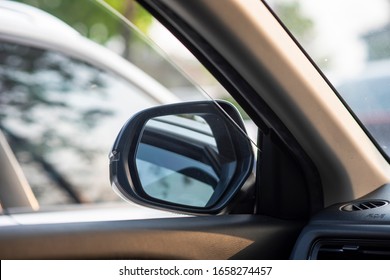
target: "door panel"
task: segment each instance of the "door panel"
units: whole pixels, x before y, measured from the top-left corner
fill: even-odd
[[[232,215],[230,216],[191,217],[143,220],[121,221],[36,225],[22,225],[3,227],[0,233],[0,259],[164,259],[288,259],[293,246],[302,226],[296,223],[250,215]]]

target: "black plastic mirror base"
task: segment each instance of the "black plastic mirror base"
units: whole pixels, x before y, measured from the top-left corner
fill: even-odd
[[[228,212],[230,204],[251,173],[254,159],[252,147],[249,139],[245,134],[245,128],[239,113],[233,105],[224,101],[200,101],[174,104],[155,107],[142,111],[133,116],[122,128],[113,146],[110,156],[110,178],[113,188],[124,198],[144,206],[181,213],[200,215],[221,214]]]

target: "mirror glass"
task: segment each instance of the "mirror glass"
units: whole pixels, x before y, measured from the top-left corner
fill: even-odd
[[[185,115],[171,115],[153,118],[147,121],[139,140],[136,156],[136,168],[144,192],[149,196],[156,199],[182,205],[198,207],[208,207],[218,200],[226,187],[226,182],[232,178],[237,161],[228,158],[221,154],[212,130],[206,119],[211,118],[193,114]]]

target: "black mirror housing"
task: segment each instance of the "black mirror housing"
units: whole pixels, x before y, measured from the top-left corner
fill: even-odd
[[[228,212],[230,203],[252,172],[254,156],[250,140],[246,135],[243,122],[236,108],[230,103],[223,101],[198,101],[158,106],[141,111],[128,120],[119,133],[110,154],[110,179],[112,187],[123,198],[144,206],[182,213],[203,215],[212,214],[220,214]]]

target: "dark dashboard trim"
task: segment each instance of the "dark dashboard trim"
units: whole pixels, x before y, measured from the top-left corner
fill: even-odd
[[[380,207],[358,211],[341,211],[342,206],[349,203],[356,203],[365,202],[370,200],[381,201],[389,201],[390,197],[390,184],[386,184],[369,194],[359,199],[353,201],[336,204],[325,209],[317,214],[304,229],[297,241],[291,256],[292,259],[311,259],[313,250],[317,243],[322,240],[327,240],[327,242],[340,241],[344,241],[348,243],[365,244],[369,243],[378,245],[385,244],[389,244],[390,251],[390,204],[386,204]],[[361,243],[355,243],[358,239]]]

